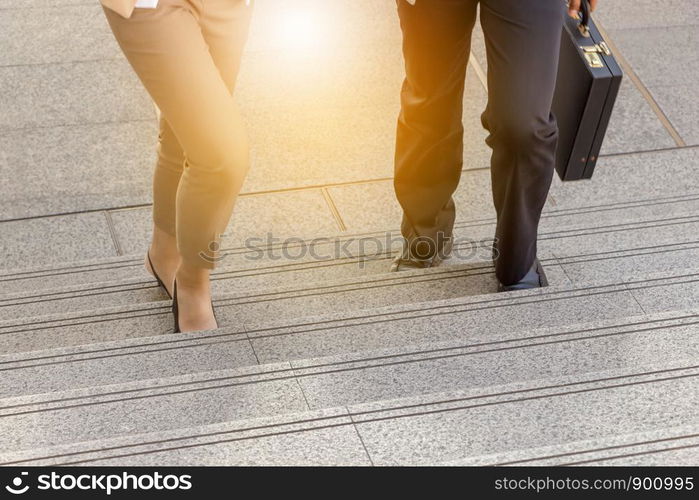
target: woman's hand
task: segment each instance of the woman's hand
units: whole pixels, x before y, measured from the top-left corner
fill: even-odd
[[[577,18],[579,13],[580,9],[581,0],[568,0],[568,14],[570,17]],[[589,0],[590,2],[591,11],[594,11],[596,8],[598,0]]]

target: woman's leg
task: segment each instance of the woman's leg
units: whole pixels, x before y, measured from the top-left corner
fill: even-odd
[[[538,223],[552,180],[557,140],[557,128],[555,119],[551,113],[551,106],[556,80],[560,42],[565,4],[559,0],[540,0],[529,2],[518,0],[481,0],[481,22],[485,36],[488,64],[488,106],[482,117],[483,124],[490,133],[487,142],[493,149],[491,168],[493,194],[497,217],[496,240],[498,255],[496,262],[496,274],[502,285],[510,285],[522,279],[531,267],[536,256]]]
[[[174,133],[161,113],[158,152],[158,156],[153,178],[153,227],[152,238],[145,261],[146,268],[151,274],[159,276],[163,281],[170,295],[172,294],[176,270],[182,262],[177,248],[176,229],[176,196],[180,180],[184,169],[185,155]]]
[[[243,52],[248,36],[253,9],[252,3],[245,0],[205,0],[200,21],[202,33],[221,76],[231,94],[233,94],[240,67]]]
[[[174,132],[163,115],[161,115],[158,153],[158,157],[153,180],[153,236],[149,251],[149,255],[160,277],[166,284],[168,290],[172,291],[173,281],[181,260],[176,244],[176,204],[178,187],[184,170],[185,154]],[[228,89],[232,95],[239,70],[244,46],[248,35],[252,9],[244,0],[208,0],[199,16],[199,23],[213,60]],[[146,266],[150,267],[146,258]]]
[[[199,3],[188,0],[161,0],[158,9],[137,9],[129,20],[105,9],[111,27],[127,58],[160,109],[186,154],[185,167],[176,194],[176,231],[178,250],[183,259],[178,275],[178,291],[182,313],[180,317],[183,331],[215,326],[210,308],[201,306],[204,294],[208,300],[208,270],[213,268],[217,254],[216,247],[230,217],[234,202],[248,168],[249,156],[242,118],[214,61],[201,29]]]

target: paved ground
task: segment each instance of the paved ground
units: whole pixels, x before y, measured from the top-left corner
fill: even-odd
[[[143,252],[149,229],[150,180],[156,135],[156,111],[114,43],[97,0],[22,0],[0,0],[0,211],[0,269]],[[237,246],[243,237],[272,232],[278,236],[324,236],[398,226],[399,212],[391,191],[393,141],[402,71],[399,30],[394,0],[294,0],[259,0],[237,92],[248,119],[253,146],[253,166],[231,225],[227,245]],[[657,163],[659,182],[666,167],[674,161],[695,161],[699,136],[699,28],[691,0],[602,0],[597,18],[624,59],[627,74],[599,166],[600,176],[591,182],[615,183],[614,168],[622,162]],[[488,154],[477,118],[486,101],[482,37],[476,32],[465,104],[466,143],[464,180],[458,196],[471,202],[461,206],[461,217],[490,212],[487,178]],[[555,184],[550,201],[552,207],[580,188]]]
[[[440,268],[388,274],[391,251],[375,256],[366,236],[395,234],[400,217],[391,182],[394,130],[402,72],[399,32],[393,0],[259,0],[237,94],[250,125],[254,163],[224,243],[228,255],[212,276],[219,329],[207,332],[172,334],[171,302],[141,266],[150,230],[150,181],[156,136],[156,111],[113,42],[97,0],[20,0],[0,1],[0,464],[192,465],[257,464],[539,464],[696,465],[699,461],[699,238],[699,129],[697,125],[699,30],[691,0],[602,0],[598,17],[627,74],[597,171],[592,182],[555,183],[541,222],[539,254],[552,286],[509,294],[499,294],[489,252],[480,256],[465,237],[488,243],[494,232],[487,150],[477,118],[486,101],[482,37],[476,32],[465,103],[465,169],[457,191],[456,255]],[[278,245],[261,243],[266,252],[244,247],[245,238],[266,236],[297,238],[285,256]],[[327,260],[293,252],[317,236],[328,239],[312,247]]]

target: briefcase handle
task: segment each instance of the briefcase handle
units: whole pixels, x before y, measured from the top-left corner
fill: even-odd
[[[578,27],[581,33],[585,38],[590,37],[589,29],[591,6],[590,8],[589,0],[581,0],[580,8],[581,16],[581,21],[579,27]]]

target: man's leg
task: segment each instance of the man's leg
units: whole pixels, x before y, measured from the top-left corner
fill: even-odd
[[[538,222],[552,181],[558,132],[555,119],[551,113],[551,106],[556,80],[560,42],[565,5],[561,0],[540,0],[529,2],[518,0],[482,0],[481,5],[481,22],[485,36],[488,62],[488,81],[489,95],[488,106],[482,117],[483,124],[490,134],[486,141],[493,150],[491,168],[494,201],[497,214],[496,245],[499,254],[496,260],[496,274],[503,286],[519,282],[530,270],[536,259]]]
[[[395,192],[404,212],[401,228],[403,235],[409,243],[412,256],[428,260],[441,250],[444,236],[451,238],[455,215],[455,208],[452,196],[459,182],[463,161],[463,145],[462,104],[465,75],[470,52],[471,33],[476,18],[477,0],[418,0],[413,6],[405,0],[398,0],[398,9],[403,37],[403,49],[406,73],[401,95],[401,113],[398,121],[395,160]]]

